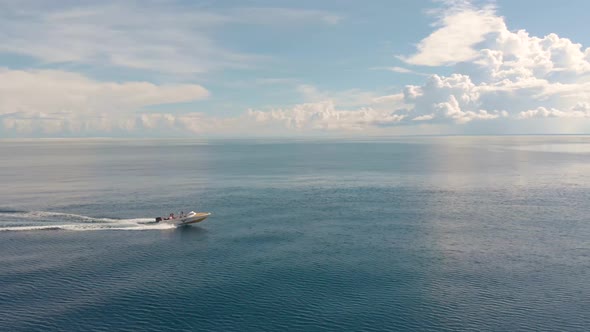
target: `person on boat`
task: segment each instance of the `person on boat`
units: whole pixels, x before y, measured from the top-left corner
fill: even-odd
[[[175,219],[174,213],[170,213],[169,219]]]

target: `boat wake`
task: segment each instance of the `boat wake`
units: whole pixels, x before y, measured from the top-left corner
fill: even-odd
[[[9,231],[30,231],[53,230],[80,231],[113,230],[158,230],[175,228],[175,225],[164,223],[155,223],[153,218],[137,218],[127,219],[97,218],[88,216],[58,212],[3,210],[0,209],[0,232]]]

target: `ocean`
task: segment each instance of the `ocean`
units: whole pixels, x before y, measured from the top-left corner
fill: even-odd
[[[508,136],[504,137],[417,137],[350,139],[276,139],[212,140],[42,139],[0,141],[0,330],[8,331],[444,331],[589,331],[590,323],[590,136]],[[154,217],[182,211],[212,211],[212,216],[197,225],[179,228],[150,223]]]

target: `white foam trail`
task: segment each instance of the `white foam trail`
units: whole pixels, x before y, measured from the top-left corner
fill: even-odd
[[[28,231],[51,230],[86,231],[105,230],[159,230],[175,228],[175,225],[163,223],[154,223],[154,218],[136,218],[126,219],[96,218],[74,214],[56,212],[38,211],[25,212],[5,213],[7,215],[28,221],[36,221],[48,223],[44,225],[10,226],[6,227],[0,227],[0,231]],[[72,221],[72,223],[62,224],[63,221]]]
[[[27,226],[0,227],[0,232],[5,231],[28,231],[51,230],[85,231],[110,230],[128,230],[132,231],[147,230],[163,230],[176,228],[176,226],[171,224],[152,224],[148,225],[140,224],[130,225],[122,224],[114,226],[87,225],[67,224],[62,225],[49,225]]]
[[[97,218],[81,215],[66,213],[55,212],[37,211],[31,211],[33,212],[17,213],[12,214],[15,215],[21,214],[24,217],[39,219],[48,218],[56,218],[77,219],[89,222],[116,222],[114,223],[123,222],[146,222],[153,221],[155,218],[140,218],[124,219],[102,218]]]

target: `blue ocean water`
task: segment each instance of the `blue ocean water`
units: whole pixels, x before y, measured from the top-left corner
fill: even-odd
[[[590,137],[443,137],[349,140],[328,139],[276,140],[0,140],[0,331],[181,331],[396,331],[419,330],[448,331],[588,331],[590,327]],[[154,217],[184,210],[210,211],[214,215],[198,225],[180,228],[145,223]]]

